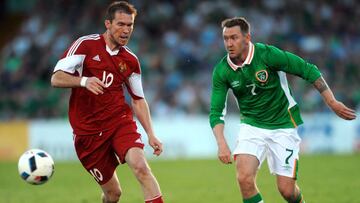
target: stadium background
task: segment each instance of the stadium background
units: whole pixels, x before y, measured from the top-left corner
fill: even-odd
[[[359,111],[360,107],[360,12],[360,4],[357,0],[334,1],[317,0],[311,1],[289,0],[217,1],[162,0],[144,1],[131,1],[138,10],[135,27],[129,46],[138,56],[142,66],[144,91],[154,118],[154,128],[166,147],[160,160],[154,159],[148,147],[146,151],[154,171],[162,186],[165,198],[172,202],[240,202],[233,167],[223,166],[216,161],[216,145],[207,120],[210,93],[212,68],[225,53],[222,41],[220,23],[225,17],[244,16],[251,22],[253,42],[265,42],[295,53],[318,66],[339,100]],[[0,202],[97,202],[99,190],[77,161],[73,150],[71,132],[67,119],[69,90],[51,88],[49,83],[52,70],[59,57],[72,41],[81,36],[104,31],[103,20],[105,8],[110,1],[101,0],[91,1],[77,1],[5,0],[0,2],[0,15],[2,31],[0,39],[1,54],[0,61],[0,172]],[[340,120],[326,107],[317,91],[304,81],[293,77],[288,77],[296,100],[304,113],[305,125],[298,129],[303,140],[302,149],[303,157],[300,167],[300,183],[309,202],[339,202],[360,203],[357,193],[348,192],[360,187],[360,177],[357,173],[360,168],[360,119],[349,122]],[[21,153],[29,148],[42,148],[52,154],[56,161],[56,172],[54,178],[44,186],[34,187],[27,185],[17,176],[16,161]],[[119,174],[124,190],[124,202],[141,202],[139,188],[126,167],[120,167]],[[274,179],[263,165],[258,181],[267,202],[281,202],[281,198],[276,192]],[[238,120],[236,103],[231,95],[229,99],[226,133],[230,146],[234,147]],[[72,189],[71,182],[78,182]],[[74,189],[79,191],[73,196]]]

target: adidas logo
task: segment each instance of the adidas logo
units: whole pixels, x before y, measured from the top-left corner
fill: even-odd
[[[99,55],[97,55],[92,58],[92,59],[96,61],[101,61]]]

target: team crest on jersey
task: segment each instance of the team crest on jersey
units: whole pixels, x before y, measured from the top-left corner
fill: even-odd
[[[127,64],[124,62],[120,62],[119,65],[119,69],[121,73],[127,70]]]
[[[265,70],[260,70],[259,72],[258,70],[255,74],[256,78],[259,82],[264,83],[268,80],[268,72]]]

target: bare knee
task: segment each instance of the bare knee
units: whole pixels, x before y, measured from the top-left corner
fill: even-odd
[[[241,187],[244,188],[249,188],[255,185],[255,181],[253,176],[244,174],[239,174],[237,177],[238,182]]]
[[[147,164],[143,162],[140,162],[133,165],[133,171],[136,177],[141,181],[142,181],[150,177],[151,177],[151,170]]]
[[[102,195],[103,202],[108,203],[117,203],[119,201],[121,194],[122,193],[120,188],[114,188],[107,190],[103,192],[103,197]]]
[[[244,173],[238,173],[237,176],[237,180],[240,186],[240,188],[244,196],[250,196],[256,191],[256,187],[255,178],[252,174]]]

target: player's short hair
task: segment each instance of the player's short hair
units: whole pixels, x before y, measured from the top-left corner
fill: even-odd
[[[226,28],[237,26],[241,27],[240,28],[242,33],[245,34],[250,34],[250,25],[248,21],[243,17],[232,17],[234,18],[230,18],[223,20],[221,24],[222,28],[228,27]]]
[[[109,20],[111,21],[114,19],[116,11],[117,12],[121,12],[132,15],[136,16],[137,15],[137,11],[133,5],[125,1],[117,1],[112,3],[108,6],[105,17],[105,20]]]

